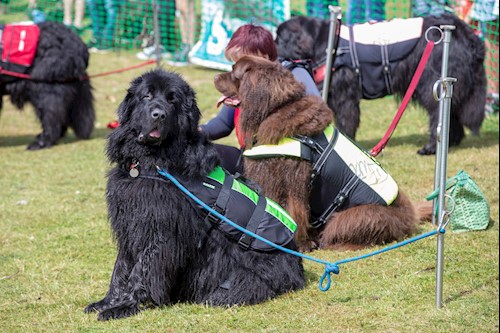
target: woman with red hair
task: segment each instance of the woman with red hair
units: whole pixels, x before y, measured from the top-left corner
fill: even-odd
[[[223,105],[217,116],[204,125],[200,125],[200,131],[204,133],[209,140],[216,140],[228,136],[235,129],[240,144],[240,148],[225,145],[215,144],[220,157],[222,166],[231,173],[242,173],[243,169],[241,158],[241,154],[243,146],[243,142],[241,133],[239,133],[237,124],[240,112],[238,107],[239,101],[235,98],[224,97],[220,101]],[[224,54],[229,61],[236,62],[242,57],[246,55],[252,55],[262,57],[272,61],[277,61],[278,57],[277,49],[272,34],[266,29],[260,26],[252,24],[247,24],[240,27],[235,31],[226,47]],[[291,70],[297,80],[304,84],[307,94],[321,96],[319,91],[309,71],[303,67],[297,66]]]

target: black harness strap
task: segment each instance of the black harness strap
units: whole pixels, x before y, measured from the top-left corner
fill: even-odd
[[[278,59],[283,67],[284,67],[291,71],[297,67],[300,67],[305,69],[313,79],[314,81],[314,73],[312,67],[311,60],[309,59],[299,59],[295,60],[283,58],[284,57],[279,57]]]
[[[258,201],[253,213],[246,227],[247,230],[255,234],[259,225],[263,218],[265,211],[267,199],[263,195],[259,195]],[[245,233],[243,233],[238,242],[238,243],[244,250],[248,249],[254,239],[254,238]]]
[[[334,130],[334,132],[333,136],[331,140],[325,148],[316,162],[315,164],[314,162],[311,178],[311,184],[319,173],[332,152],[338,138],[338,130]]]
[[[222,187],[217,198],[216,202],[212,208],[219,214],[224,215],[225,210],[226,210],[230,195],[230,191],[233,183],[233,177],[226,173]],[[220,222],[220,218],[216,217],[212,212],[209,212],[206,217],[204,221],[209,223],[214,226],[218,226]]]
[[[358,57],[357,50],[354,37],[354,30],[352,26],[348,26],[349,32],[349,36],[350,36],[349,40],[349,44],[352,62],[352,67],[354,68],[357,75],[360,89],[362,89],[362,79],[361,75],[359,59]]]
[[[260,194],[260,193],[262,190],[258,184],[250,179],[247,178],[238,172],[231,176],[233,176],[235,180],[237,180],[249,187],[252,190],[258,194]]]
[[[351,178],[339,192],[335,198],[330,206],[326,208],[326,209],[319,218],[309,223],[315,228],[319,228],[324,225],[331,215],[340,208],[348,197],[349,193],[358,182],[360,178],[355,176]]]
[[[393,94],[393,85],[390,67],[390,62],[389,57],[388,46],[389,45],[385,44],[381,46],[381,55],[383,70],[384,77],[386,88],[389,94]]]
[[[334,149],[333,149],[338,139],[339,133],[335,128],[332,139],[328,143],[328,144],[324,149],[315,139],[305,136],[296,136],[292,138],[302,143],[301,156],[303,151],[308,151],[312,158],[312,152],[313,150],[320,155],[314,164],[311,177],[311,185],[313,182],[319,173],[320,174],[321,170],[330,156]],[[318,219],[310,222],[311,226],[315,228],[319,228],[324,225],[331,215],[340,208],[348,197],[351,191],[360,179],[355,176],[350,179],[338,193],[331,204],[326,209]],[[308,159],[310,161],[314,160]]]
[[[322,154],[324,150],[318,142],[310,137],[302,135],[297,135],[290,137],[293,139],[300,142],[301,144],[301,158],[308,161],[313,161],[313,154],[314,152],[319,155],[321,155]]]

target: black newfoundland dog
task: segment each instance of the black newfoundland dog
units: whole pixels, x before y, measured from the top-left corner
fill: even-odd
[[[207,230],[204,226],[204,213],[174,185],[156,172],[158,166],[175,176],[195,182],[202,181],[218,164],[218,156],[213,146],[197,130],[200,114],[192,88],[177,74],[156,69],[133,80],[125,98],[118,108],[120,126],[109,135],[107,147],[108,159],[116,165],[109,173],[106,193],[109,217],[118,247],[118,253],[108,292],[102,300],[87,306],[84,312],[99,311],[98,319],[103,320],[126,317],[135,314],[145,307],[167,305],[179,302],[190,302],[222,306],[258,303],[304,286],[304,278],[301,258],[277,250],[266,252],[245,250],[227,237],[217,228]]]
[[[88,139],[93,131],[95,117],[92,90],[86,71],[89,59],[89,54],[86,46],[76,33],[62,24],[53,22],[44,22],[39,24],[39,38],[33,63],[26,71],[29,78],[22,78],[0,72],[0,97],[4,95],[10,95],[11,102],[21,110],[26,103],[31,103],[42,126],[42,132],[37,136],[35,141],[27,146],[29,150],[36,150],[53,146],[67,131],[68,127],[72,128],[76,136],[81,139]],[[2,98],[0,98],[0,110],[2,105]],[[3,62],[2,67],[9,66]],[[4,43],[3,48],[7,47],[8,44]]]
[[[484,45],[469,26],[453,14],[445,14],[439,17],[431,16],[420,19],[399,20],[408,24],[400,31],[417,29],[413,43],[409,41],[401,43],[394,48],[379,46],[385,42],[380,40],[376,49],[369,49],[363,41],[372,33],[376,34],[379,24],[375,24],[356,36],[356,29],[351,35],[347,27],[342,26],[341,37],[339,45],[330,84],[328,104],[335,113],[336,128],[353,139],[360,124],[360,98],[373,99],[392,94],[401,97],[406,93],[426,45],[425,33],[429,27],[444,25],[454,25],[450,46],[448,76],[458,79],[454,86],[451,107],[450,134],[449,145],[458,145],[465,136],[464,126],[470,129],[474,134],[478,134],[483,120],[486,94],[486,78],[483,64],[485,51]],[[329,30],[329,21],[308,17],[297,16],[283,23],[278,27],[276,41],[280,57],[292,59],[312,59],[314,70],[318,70],[325,64]],[[443,43],[436,44],[418,85],[412,99],[426,109],[429,116],[429,142],[417,152],[423,155],[434,154],[436,150],[436,136],[439,114],[439,103],[434,100],[432,90],[434,84],[441,76]],[[428,36],[435,42],[440,38],[437,30],[431,30]],[[355,40],[355,47],[349,42]],[[383,64],[384,59],[391,63]],[[323,84],[317,80],[320,88]]]

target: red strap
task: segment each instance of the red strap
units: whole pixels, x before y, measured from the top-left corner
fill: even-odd
[[[433,41],[429,41],[423,53],[420,61],[413,77],[411,81],[408,89],[404,96],[403,100],[398,110],[396,115],[384,136],[378,144],[371,150],[370,155],[373,156],[377,156],[382,150],[388,142],[404,112],[417,86],[433,48],[435,44]]]
[[[28,74],[24,74],[11,71],[3,69],[4,68],[0,67],[0,74],[5,75],[17,77],[25,79],[29,79],[31,78]]]
[[[326,65],[323,65],[318,68],[314,70],[314,81],[317,83],[323,82],[323,81],[325,77],[326,69]]]
[[[89,80],[90,78],[94,78],[122,72],[141,67],[151,64],[156,63],[156,60],[150,60],[139,64],[124,68],[112,71],[102,73],[84,77],[79,79],[80,80]],[[6,70],[1,67],[0,68],[0,74],[16,77],[24,79],[32,79],[30,75],[26,74],[19,73],[12,71]]]
[[[238,106],[236,109],[235,107],[234,118],[234,126],[236,134],[237,139],[240,146],[241,147],[243,147],[245,144],[245,134],[241,131],[240,130],[239,126],[239,122],[241,110]]]
[[[97,74],[92,75],[82,78],[82,80],[86,80],[92,78],[94,78],[102,76],[106,76],[112,74],[119,73],[130,70],[156,63],[156,60],[150,60],[131,66],[124,68],[111,71]]]

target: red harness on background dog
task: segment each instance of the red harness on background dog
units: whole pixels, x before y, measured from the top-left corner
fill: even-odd
[[[9,71],[19,73],[26,73],[27,69],[32,65],[36,54],[40,33],[39,27],[35,24],[31,23],[27,24],[19,24],[7,24],[3,26],[0,26],[0,51],[1,55],[0,64],[0,75],[4,72]],[[8,75],[2,75],[1,79],[2,81],[7,80]]]

